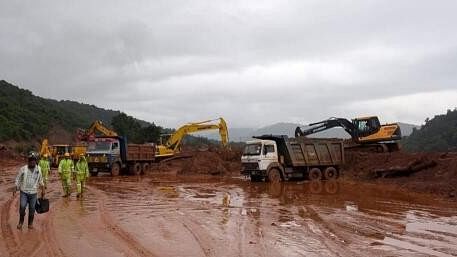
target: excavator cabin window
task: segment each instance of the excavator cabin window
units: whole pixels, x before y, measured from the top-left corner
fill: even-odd
[[[377,132],[380,128],[380,123],[378,118],[376,117],[368,117],[370,118],[358,119],[353,120],[353,122],[357,130],[358,137],[363,137],[368,136]]]

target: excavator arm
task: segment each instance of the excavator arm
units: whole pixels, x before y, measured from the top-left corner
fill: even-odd
[[[357,138],[356,133],[356,129],[353,124],[353,123],[346,119],[342,118],[335,118],[333,117],[326,120],[314,123],[309,124],[310,128],[303,130],[299,127],[297,127],[295,131],[295,135],[296,137],[301,136],[305,136],[316,133],[336,127],[341,127],[354,138]]]
[[[51,157],[51,153],[49,147],[48,139],[43,139],[40,150],[40,156],[44,156],[45,154],[49,157]]]
[[[111,137],[115,137],[119,135],[114,131],[106,127],[101,121],[97,120],[98,121],[93,122],[90,127],[86,130],[79,130],[78,133],[78,137],[81,141],[85,141],[89,140],[90,137],[95,135],[97,131],[103,135],[106,136]]]
[[[159,155],[171,155],[179,150],[182,141],[186,135],[198,132],[210,130],[219,130],[219,134],[221,138],[222,144],[223,146],[227,146],[229,142],[228,131],[226,123],[223,118],[219,118],[219,119],[203,121],[202,122],[190,123],[184,125],[177,129],[175,133],[173,133],[164,145],[158,145]],[[216,121],[214,120],[219,120],[219,123],[215,124],[210,122]]]

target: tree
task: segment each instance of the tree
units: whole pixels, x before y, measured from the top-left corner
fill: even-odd
[[[457,148],[457,109],[452,110],[447,110],[446,114],[437,115],[431,119],[427,118],[424,125],[420,129],[414,130],[411,135],[403,140],[403,145],[405,150],[416,152],[439,151],[450,151]]]
[[[141,129],[141,133],[143,141],[146,142],[151,142],[156,143],[159,141],[162,130],[163,129],[159,126],[156,126],[153,122],[153,124],[148,126]]]
[[[112,118],[112,120],[111,124],[113,128],[119,135],[127,137],[127,139],[131,142],[136,143],[140,143],[141,139],[141,124],[136,120],[132,117],[127,115],[124,113],[120,113]]]

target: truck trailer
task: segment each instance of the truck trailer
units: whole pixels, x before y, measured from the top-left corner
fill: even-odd
[[[135,175],[148,172],[150,170],[151,166],[155,160],[155,153],[156,149],[154,144],[127,144],[127,139],[124,137],[117,136],[113,137],[98,137],[91,141],[88,145],[87,151],[89,170],[92,175],[97,175],[98,172],[110,172],[112,176],[116,176],[123,172]]]
[[[307,178],[311,180],[335,179],[340,175],[341,167],[344,163],[344,148],[342,139],[330,139],[299,137],[291,138],[284,135],[264,135],[262,136],[257,136],[252,140],[247,142],[241,159],[242,165],[241,174],[250,177],[251,181],[263,181],[261,180],[276,182],[293,178]]]

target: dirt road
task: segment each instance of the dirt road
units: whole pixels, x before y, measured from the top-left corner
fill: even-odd
[[[36,230],[16,230],[17,218],[17,196],[13,199],[8,189],[12,183],[16,167],[10,167],[1,172],[0,183],[1,227],[0,256],[154,256],[411,256],[457,256],[457,203],[443,202],[424,196],[402,193],[375,186],[340,183],[313,184],[300,182],[289,182],[281,184],[251,183],[241,178],[221,179],[206,179],[202,177],[163,176],[154,175],[139,177],[103,177],[92,178],[85,200],[77,200],[74,195],[69,199],[61,198],[60,183],[54,178],[49,189],[52,210],[48,214],[36,215]],[[230,195],[230,204],[227,208],[221,203],[225,195]]]

